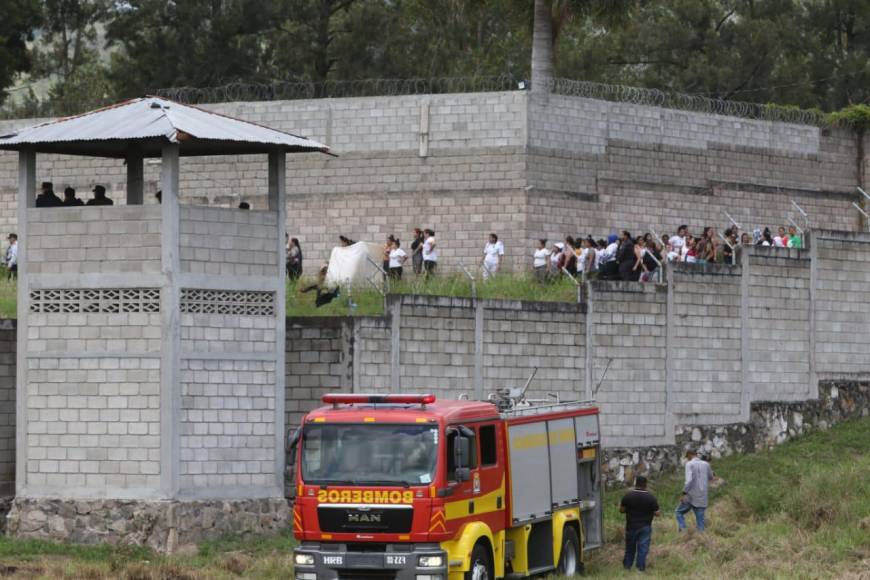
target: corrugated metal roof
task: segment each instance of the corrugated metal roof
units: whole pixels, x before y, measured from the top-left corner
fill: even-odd
[[[139,147],[147,157],[160,155],[160,143],[181,143],[182,155],[204,155],[264,152],[276,148],[291,151],[317,151],[329,153],[329,147],[315,141],[245,121],[156,97],[145,97],[130,100],[80,115],[64,118],[17,130],[9,135],[0,135],[0,149],[16,150],[28,147],[47,152],[122,157],[132,147]]]

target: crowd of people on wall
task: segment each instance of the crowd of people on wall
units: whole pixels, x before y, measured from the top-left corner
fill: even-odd
[[[547,239],[536,239],[532,253],[532,274],[539,282],[546,283],[562,275],[610,280],[653,281],[665,262],[734,264],[742,248],[750,245],[800,249],[804,247],[803,233],[794,226],[780,226],[775,233],[769,228],[756,228],[752,233],[739,231],[736,227],[728,228],[720,235],[715,227],[705,227],[699,235],[693,235],[687,225],[681,225],[674,234],[659,237],[649,232],[635,236],[625,229],[606,238],[566,236],[563,240],[549,243]],[[410,246],[404,246],[399,238],[392,234],[387,236],[382,247],[382,271],[392,279],[401,280],[409,265],[415,275],[427,277],[436,274],[439,257],[439,246],[433,229],[413,228]],[[505,245],[495,232],[489,234],[480,254],[479,273],[484,280],[489,280],[501,272],[505,256]],[[287,249],[287,275],[293,281],[302,275],[302,252],[299,239],[286,237]],[[340,246],[347,246],[356,242],[344,236],[339,236]]]
[[[596,277],[600,279],[639,281],[650,281],[664,262],[707,263],[734,264],[742,247],[753,245],[800,249],[804,247],[803,237],[794,225],[778,228],[776,235],[768,228],[742,233],[735,227],[726,229],[720,237],[715,227],[704,227],[700,236],[691,235],[688,225],[681,225],[673,235],[663,235],[659,238],[649,232],[636,236],[625,230],[597,240],[591,236],[574,238],[570,236],[547,247],[548,240],[542,238],[536,242],[533,254],[533,268],[535,277],[543,282],[566,272],[573,276]]]

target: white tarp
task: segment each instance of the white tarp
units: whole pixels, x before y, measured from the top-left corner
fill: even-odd
[[[383,249],[380,244],[364,242],[357,242],[349,246],[333,248],[330,258],[325,282],[328,287],[353,285],[358,286],[365,284],[365,279],[371,276],[376,271],[373,265],[368,262],[367,258],[371,258],[376,264],[380,264],[382,260],[382,253]]]

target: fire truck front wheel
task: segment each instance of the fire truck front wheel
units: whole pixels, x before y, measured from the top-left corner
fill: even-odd
[[[465,580],[495,580],[492,559],[490,551],[484,543],[478,542],[474,547],[471,554],[471,562],[469,570],[465,574]]]
[[[580,554],[580,543],[576,529],[569,525],[564,527],[561,552],[557,569],[558,575],[570,577],[581,573]]]

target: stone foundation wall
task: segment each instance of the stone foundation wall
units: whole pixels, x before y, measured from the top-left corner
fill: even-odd
[[[266,498],[268,499],[189,501],[82,500],[44,499],[16,499],[12,503],[8,518],[8,535],[19,538],[71,542],[84,544],[143,545],[163,553],[192,551],[201,542],[227,537],[240,538],[277,533],[287,528],[290,512],[285,498]]]
[[[630,484],[636,475],[654,476],[678,468],[686,449],[692,448],[715,459],[734,454],[751,453],[771,448],[799,436],[826,429],[843,421],[870,416],[870,382],[825,382],[819,385],[820,399],[796,402],[764,401],[752,403],[750,421],[721,425],[676,425],[676,445],[605,449],[603,466],[605,479],[609,485]]]

